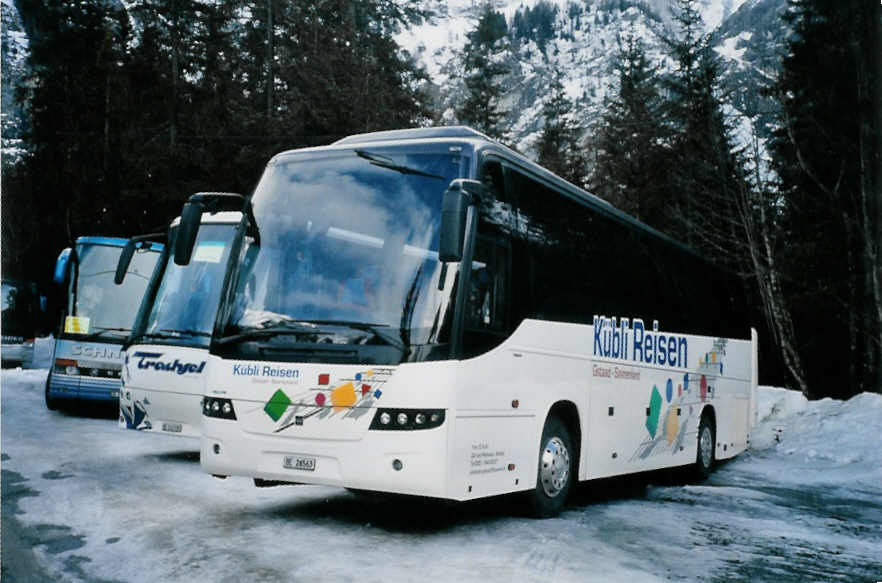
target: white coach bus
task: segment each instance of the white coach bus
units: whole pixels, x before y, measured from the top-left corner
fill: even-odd
[[[199,231],[187,265],[181,266],[172,261],[172,245],[166,246],[154,275],[147,289],[130,336],[125,345],[126,353],[121,378],[119,426],[125,429],[198,438],[200,434],[202,402],[209,359],[208,350],[232,247],[238,230],[242,228],[243,213],[236,211],[217,211],[203,213]],[[244,197],[230,193],[198,193],[194,198],[215,207],[223,203],[242,209]],[[130,255],[123,253],[117,271],[117,284],[122,282]],[[176,218],[169,227],[167,239],[174,242],[181,218]]]
[[[537,516],[559,513],[573,482],[675,466],[690,466],[705,477],[716,460],[733,456],[747,448],[756,412],[757,344],[743,305],[726,276],[692,251],[469,128],[434,128],[356,135],[327,146],[280,153],[270,161],[246,208],[250,227],[236,244],[210,350],[213,357],[203,403],[201,466],[212,475],[253,477],[257,485],[304,483],[462,500],[523,491]],[[178,244],[183,258],[196,233],[202,206],[195,200],[185,205]]]

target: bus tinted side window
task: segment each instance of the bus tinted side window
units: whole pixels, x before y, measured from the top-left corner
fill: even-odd
[[[632,229],[575,200],[536,181],[512,168],[508,174],[517,206],[516,249],[522,244],[528,257],[516,256],[514,278],[516,290],[523,279],[529,281],[531,293],[522,295],[531,299],[529,317],[546,320],[579,323],[593,323],[593,315],[650,317],[655,308],[656,278],[647,276],[649,256]]]

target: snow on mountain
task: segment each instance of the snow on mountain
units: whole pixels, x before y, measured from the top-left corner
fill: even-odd
[[[659,35],[670,29],[673,0],[545,0],[556,8],[551,38],[535,40],[536,34],[513,34],[515,14],[536,7],[540,0],[496,0],[490,4],[505,16],[509,27],[508,43],[499,43],[496,57],[504,62],[510,71],[503,81],[505,92],[501,105],[511,129],[510,141],[529,155],[543,126],[542,105],[548,96],[547,89],[556,69],[562,72],[568,97],[575,103],[571,118],[587,131],[602,113],[604,96],[615,89],[616,77],[612,62],[622,38],[632,35],[644,41],[649,56],[661,72],[672,71],[673,64],[664,51]],[[762,140],[766,137],[771,123],[769,103],[758,96],[758,87],[775,75],[784,38],[783,26],[778,13],[784,9],[784,0],[701,0],[700,9],[707,32],[712,34],[724,66],[722,78],[725,91],[734,95],[729,113],[739,145],[749,144],[756,127]],[[439,87],[443,121],[454,122],[454,109],[462,90],[458,57],[485,4],[479,0],[452,0],[427,22],[400,33],[396,40],[426,68],[433,83]]]
[[[0,149],[5,164],[15,164],[27,153],[26,145],[21,138],[26,122],[22,107],[16,98],[16,90],[23,83],[26,72],[26,60],[29,53],[29,43],[17,9],[13,0],[1,0],[0,5],[0,26],[2,26],[2,37],[0,37],[0,88],[0,131],[2,138]]]

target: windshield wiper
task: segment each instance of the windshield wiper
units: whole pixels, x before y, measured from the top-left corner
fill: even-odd
[[[404,352],[409,350],[398,334],[394,333],[388,324],[377,324],[354,321],[334,320],[297,320],[293,323],[300,323],[316,325],[329,325],[345,327],[370,332],[388,344]]]
[[[107,333],[112,332],[120,332],[129,333],[132,331],[128,328],[120,327],[95,327],[96,332],[89,334],[91,336],[100,336]]]
[[[116,327],[94,327],[95,332],[90,332],[82,335],[83,338],[87,339],[98,338],[113,332],[123,332],[128,334],[132,331],[128,328]]]
[[[369,161],[372,165],[397,171],[404,174],[416,175],[443,180],[447,180],[442,176],[433,174],[417,169],[395,163],[391,158],[377,154],[368,152],[364,150],[356,149],[355,151],[356,155]]]
[[[167,337],[169,336],[174,337],[188,335],[186,336],[191,336],[210,337],[211,333],[199,330],[193,329],[160,329],[160,333],[167,333],[163,335]],[[151,336],[155,334],[153,334],[146,334]]]
[[[336,326],[369,332],[389,345],[407,354],[408,349],[401,340],[388,325],[366,323],[354,321],[330,320],[284,320],[267,322],[269,326],[265,327],[248,329],[236,334],[223,337],[216,340],[216,344],[222,345],[255,338],[270,337],[278,335],[327,334],[327,330],[322,330],[317,326]]]
[[[247,329],[238,333],[218,338],[215,343],[221,345],[238,342],[245,340],[256,338],[271,337],[279,335],[286,335],[313,334],[318,332],[312,327],[302,327],[292,326],[290,321],[274,321],[271,325],[264,327]]]

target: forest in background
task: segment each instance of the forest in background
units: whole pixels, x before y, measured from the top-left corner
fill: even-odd
[[[190,193],[207,190],[250,192],[268,158],[284,149],[323,144],[352,133],[442,123],[442,107],[431,79],[394,41],[395,32],[431,16],[430,4],[388,0],[134,0],[125,5],[105,0],[20,0],[15,3],[29,38],[28,66],[22,76],[3,68],[3,81],[22,113],[19,127],[2,129],[20,136],[23,154],[2,158],[2,271],[47,286],[57,252],[80,234],[131,235],[162,230]],[[671,25],[662,39],[676,68],[664,73],[651,64],[639,35],[624,36],[610,59],[617,78],[601,117],[581,117],[563,90],[563,71],[549,87],[543,110],[544,126],[536,148],[537,161],[743,276],[776,356],[763,367],[763,381],[787,384],[811,397],[846,397],[864,390],[882,392],[882,75],[882,6],[865,0],[790,0],[784,14],[790,33],[778,75],[762,90],[776,105],[767,161],[759,146],[736,145],[724,110],[729,96],[719,83],[720,63],[701,22],[696,0],[673,0]],[[508,19],[491,4],[482,5],[460,56],[459,80],[464,88],[453,122],[467,124],[505,142],[509,136],[499,104],[506,71],[498,52],[525,39],[544,42],[558,6],[542,1]]]

